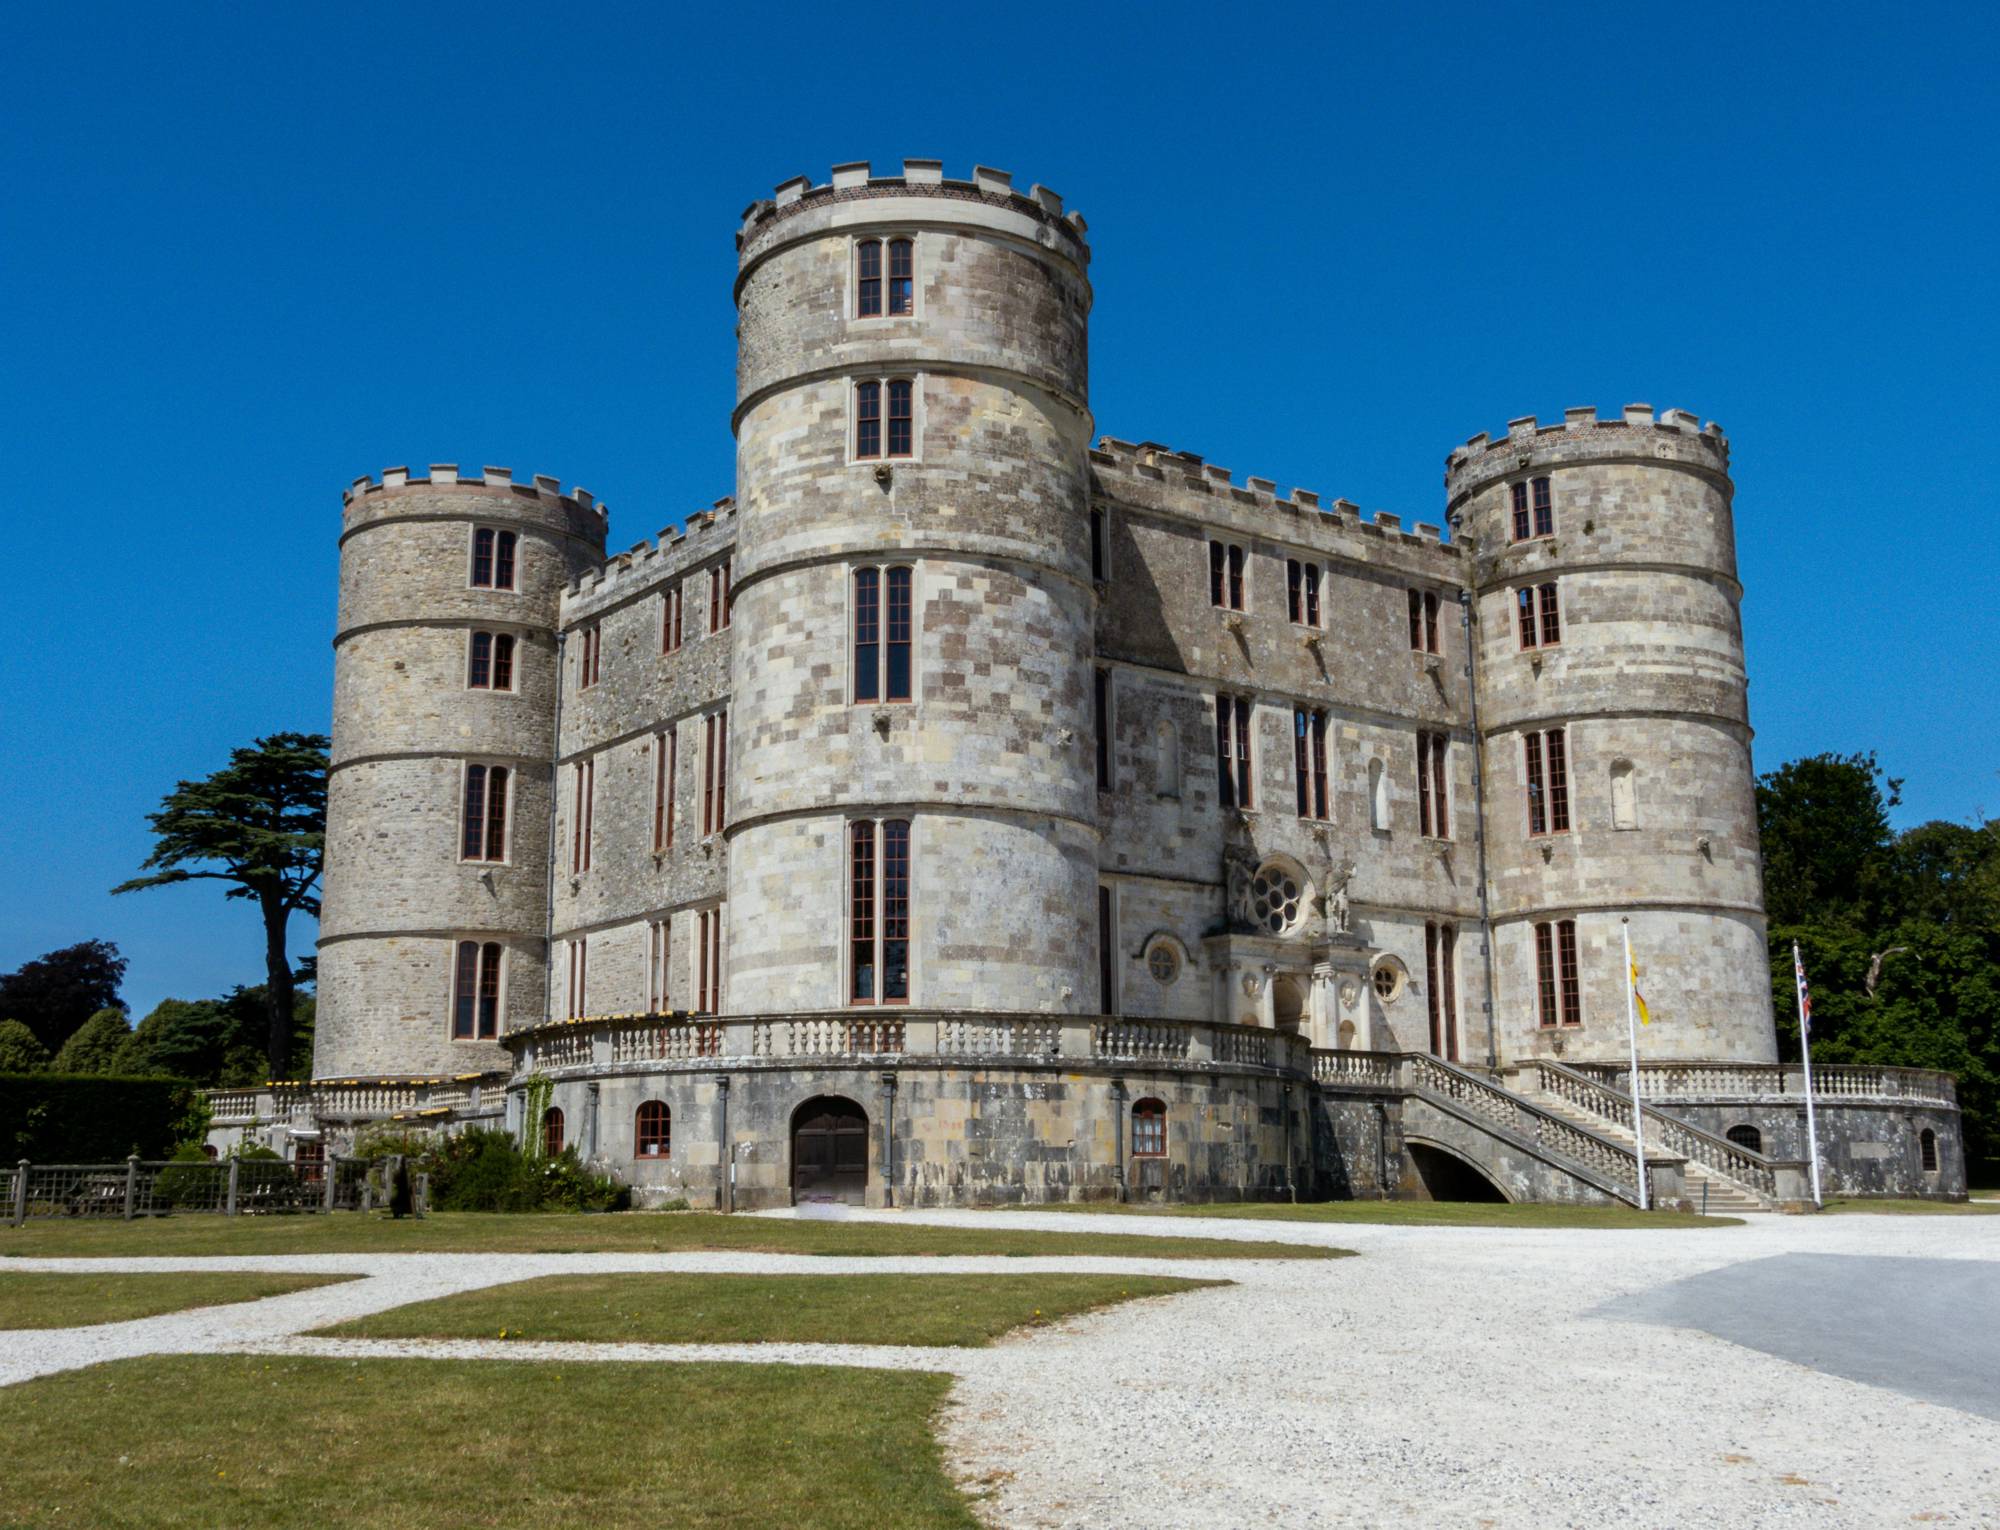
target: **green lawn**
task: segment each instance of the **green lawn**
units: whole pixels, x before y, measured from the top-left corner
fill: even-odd
[[[292,1275],[232,1272],[136,1274],[73,1274],[0,1271],[0,1330],[64,1328],[124,1321],[200,1307],[255,1300],[355,1278],[343,1275]]]
[[[405,1306],[319,1331],[338,1337],[398,1338],[417,1337],[668,1343],[804,1342],[980,1347],[1013,1328],[1050,1323],[1069,1315],[1121,1302],[1228,1284],[1163,1277],[1046,1274],[991,1276],[941,1275],[793,1276],[771,1275],[612,1274],[539,1278]]]
[[[1825,1200],[1822,1209],[1827,1213],[1844,1214],[1921,1215],[2000,1215],[2000,1202],[1969,1201],[1960,1203],[1917,1199],[1895,1199],[1843,1198]]]
[[[1019,1209],[1066,1212],[1375,1225],[1635,1229],[1741,1226],[1739,1218],[1667,1211],[1642,1212],[1628,1206],[1583,1206],[1425,1201],[1379,1201],[1372,1200],[1310,1203],[1223,1203],[1204,1205],[1123,1205],[1111,1202],[1067,1203]]]
[[[1096,1233],[1071,1233],[832,1220],[782,1220],[703,1213],[629,1213],[609,1215],[437,1214],[421,1220],[340,1214],[242,1217],[192,1216],[139,1221],[33,1220],[19,1229],[0,1226],[0,1257],[419,1252],[747,1251],[831,1255],[1093,1255],[1176,1258],[1327,1258],[1339,1251],[1274,1243]]]
[[[671,1526],[686,1530],[811,1526],[818,1530],[976,1530],[976,1521],[946,1475],[929,1424],[950,1383],[946,1375],[785,1366],[572,1364],[197,1356],[130,1359],[0,1389],[0,1431],[9,1455],[0,1526],[94,1526],[107,1530],[196,1525],[222,1530],[403,1530],[412,1525],[547,1530],[552,1526]]]

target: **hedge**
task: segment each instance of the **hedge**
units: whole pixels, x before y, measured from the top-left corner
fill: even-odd
[[[164,1159],[199,1129],[202,1099],[198,1086],[180,1078],[37,1074],[0,1074],[0,1155],[7,1164],[23,1158],[46,1163],[111,1163],[134,1153],[146,1159]]]

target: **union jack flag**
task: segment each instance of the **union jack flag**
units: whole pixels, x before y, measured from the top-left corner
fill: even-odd
[[[1797,942],[1794,942],[1794,960],[1801,1030],[1802,1035],[1810,1035],[1811,1005],[1808,982]]]

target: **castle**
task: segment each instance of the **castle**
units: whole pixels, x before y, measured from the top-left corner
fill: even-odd
[[[606,1164],[649,1196],[746,1207],[822,1195],[904,1205],[1082,1197],[1437,1194],[1611,1200],[1783,1205],[1802,1198],[1798,1073],[1776,1062],[1726,437],[1679,409],[1516,420],[1449,453],[1440,532],[1151,444],[1092,438],[1085,344],[1092,299],[1085,221],[1048,189],[914,159],[891,177],[854,163],[751,204],[739,228],[736,496],[609,557],[606,507],[550,478],[393,469],[345,494],[315,1075],[299,1138],[383,1113],[490,1117]],[[1950,1080],[1875,1068],[1830,1092],[1829,1173],[1852,1189],[1950,1195],[1964,1188]],[[1645,1163],[1631,1136],[1623,941],[1628,930],[1656,1020],[1644,1033]]]

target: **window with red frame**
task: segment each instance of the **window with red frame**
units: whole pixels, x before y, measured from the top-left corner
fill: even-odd
[[[497,1038],[503,955],[503,948],[496,942],[461,941],[457,944],[453,1004],[453,1040]]]
[[[1212,541],[1210,545],[1210,584],[1211,604],[1219,608],[1240,611],[1245,610],[1245,554],[1241,546]]]
[[[709,594],[708,631],[712,634],[730,627],[732,613],[731,574],[731,560],[725,559],[709,569]]]
[[[1436,593],[1410,589],[1407,594],[1409,641],[1412,652],[1440,653],[1439,599]]]
[[[591,868],[594,828],[594,760],[583,760],[573,764],[572,859],[571,875],[581,875]]]
[[[512,531],[486,527],[476,527],[473,532],[470,582],[473,587],[507,591],[515,590],[515,570],[518,535]]]
[[[1250,809],[1254,806],[1250,748],[1251,706],[1249,698],[1218,695],[1216,702],[1216,720],[1219,805],[1226,808]]]
[[[1321,625],[1320,581],[1321,572],[1318,564],[1296,559],[1287,559],[1287,588],[1289,617],[1293,624],[1316,628]]]
[[[600,679],[601,631],[599,626],[593,625],[579,632],[578,680],[580,689],[588,689],[596,685]]]
[[[661,637],[662,653],[672,653],[678,651],[683,644],[683,585],[679,580],[665,589],[663,600]]]
[[[888,242],[888,311],[891,316],[907,315],[913,312],[913,242],[908,239],[894,239]]]
[[[1456,1010],[1455,926],[1427,921],[1426,932],[1427,989],[1432,1054],[1448,1061],[1458,1061]]]
[[[1134,1157],[1164,1157],[1166,1152],[1166,1108],[1163,1102],[1153,1097],[1136,1101],[1132,1108],[1132,1152]]]
[[[911,896],[910,836],[908,822],[859,820],[850,825],[849,904],[849,1003],[854,1005],[905,1004],[909,999],[910,900]]]
[[[865,240],[856,247],[857,290],[856,317],[878,317],[884,315],[884,242],[879,240]],[[890,317],[913,313],[913,243],[908,238],[887,241],[887,313]]]
[[[461,860],[499,862],[506,859],[506,829],[509,771],[506,767],[471,764],[465,768],[462,813]]]
[[[1550,479],[1544,476],[1529,481],[1517,481],[1511,486],[1512,540],[1519,541],[1555,534]]]
[[[566,996],[567,1018],[583,1018],[587,1013],[587,937],[567,941],[567,981]]]
[[[1524,734],[1524,775],[1527,789],[1528,831],[1531,836],[1567,832],[1571,828],[1567,777],[1565,732],[1562,728]]]
[[[717,909],[701,910],[697,916],[697,976],[695,1013],[714,1014],[719,1010],[721,962],[721,911]]]
[[[470,634],[467,688],[511,692],[516,638],[511,634],[475,631]]]
[[[1450,806],[1447,735],[1421,731],[1417,734],[1417,766],[1420,832],[1422,836],[1440,839],[1450,839]]]
[[[1552,582],[1536,586],[1523,586],[1517,592],[1517,607],[1519,643],[1522,650],[1559,644],[1561,638],[1560,619],[1556,584]]]
[[[704,771],[702,833],[704,837],[718,832],[724,825],[728,741],[726,713],[712,713],[704,718]]]
[[[1541,1027],[1578,1026],[1582,1023],[1577,938],[1574,919],[1534,924],[1537,980],[1538,1022]]]
[[[1296,798],[1298,817],[1324,820],[1329,817],[1328,774],[1326,755],[1327,713],[1320,709],[1294,708]]]
[[[543,1149],[545,1157],[554,1158],[561,1154],[565,1145],[564,1126],[564,1116],[561,1109],[552,1106],[545,1111],[541,1122]]]
[[[639,1106],[635,1115],[635,1158],[657,1158],[670,1156],[671,1134],[671,1115],[668,1107],[663,1101],[649,1100]]]

